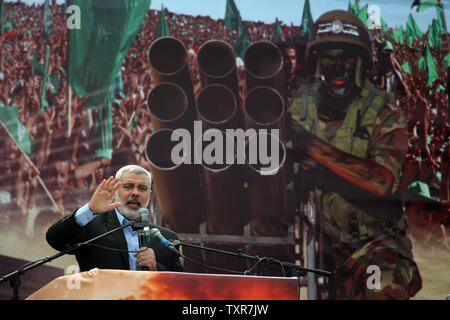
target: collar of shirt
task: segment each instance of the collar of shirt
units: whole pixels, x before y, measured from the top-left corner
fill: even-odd
[[[117,209],[116,207],[115,212],[121,226],[123,226],[127,224],[128,222],[129,224],[129,220],[124,217]]]

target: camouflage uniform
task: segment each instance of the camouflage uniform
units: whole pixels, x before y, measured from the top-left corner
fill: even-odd
[[[412,256],[412,244],[405,234],[407,223],[399,201],[373,201],[365,199],[347,199],[336,189],[332,189],[326,182],[314,188],[319,205],[321,225],[323,230],[325,248],[323,253],[325,265],[320,267],[333,271],[332,298],[343,299],[406,299],[414,295],[421,287],[421,278]],[[393,194],[398,190],[400,172],[402,168],[403,158],[407,150],[407,142],[406,121],[401,110],[392,103],[392,96],[376,88],[367,79],[361,84],[360,93],[349,104],[342,120],[330,119],[318,113],[317,108],[321,101],[320,89],[322,82],[316,77],[302,84],[291,106],[293,133],[301,126],[311,133],[339,150],[365,160],[373,161],[391,171],[394,177]],[[369,289],[366,282],[371,275],[367,270],[370,265],[379,266],[381,273],[381,289]]]

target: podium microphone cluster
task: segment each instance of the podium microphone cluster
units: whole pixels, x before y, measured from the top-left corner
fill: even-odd
[[[132,226],[133,230],[137,232],[139,245],[140,248],[145,247],[147,248],[150,247],[151,235],[150,236],[149,214],[148,209],[144,208],[142,208],[138,210],[139,218],[132,222]],[[145,271],[149,270],[146,266],[142,266],[141,269]]]
[[[159,229],[155,228],[150,229],[149,218],[149,212],[147,208],[142,208],[138,210],[139,218],[132,222],[132,228],[138,234],[139,247],[145,247],[149,248],[150,244],[151,238],[153,238],[160,242],[164,247],[180,256],[181,254],[174,246],[173,244],[164,237],[161,233]],[[142,267],[143,270],[149,270],[145,267]]]

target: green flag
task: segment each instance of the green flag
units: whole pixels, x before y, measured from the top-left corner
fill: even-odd
[[[421,12],[430,8],[436,8],[439,26],[440,26],[440,32],[441,34],[445,34],[447,33],[447,29],[445,23],[444,15],[443,6],[441,2],[437,0],[415,0],[411,7],[413,9],[418,12]]]
[[[447,28],[445,23],[444,12],[442,4],[441,3],[436,7],[437,13],[437,19],[440,29],[440,34],[447,34]]]
[[[415,0],[412,5],[411,8],[418,12],[421,12],[425,10],[430,8],[437,7],[440,3],[436,0]]]
[[[435,19],[433,19],[432,24],[429,26],[428,31],[428,36],[427,34],[428,40],[428,45],[432,48],[439,48],[441,44],[440,32],[440,28],[437,20]]]
[[[242,21],[239,10],[238,10],[234,1],[235,0],[227,0],[226,5],[226,9],[224,21],[224,26],[226,26],[230,28],[238,31],[238,34],[240,34],[242,25]]]
[[[409,15],[406,28],[406,34],[408,45],[411,46],[415,38],[423,36],[423,34],[422,32],[413,18],[411,14],[409,14]]]
[[[406,39],[409,46],[411,46],[413,42],[416,37],[416,36],[413,25],[412,26],[411,20],[412,16],[410,14],[408,20],[406,27]]]
[[[80,9],[81,29],[69,29],[68,58],[68,78],[69,84],[78,96],[87,96],[84,107],[97,107],[105,105],[111,97],[115,83],[116,77],[127,53],[135,38],[149,9],[151,0],[143,0],[139,1],[131,0],[93,0],[89,1],[81,0],[68,0],[68,5],[77,5]]]
[[[410,15],[412,24],[414,28],[415,33],[417,37],[422,37],[423,35],[423,33],[413,18],[411,14]]]
[[[417,64],[418,62],[418,69],[425,70],[426,70],[426,60],[424,56],[421,56],[418,61]]]
[[[239,37],[234,44],[234,48],[236,55],[242,58],[245,52],[245,51],[250,44],[250,42],[248,39],[248,28],[245,26],[241,26],[240,29],[241,31]]]
[[[0,101],[0,119],[14,138],[21,150],[29,154],[31,153],[31,142],[28,130],[26,128],[20,121],[18,116],[19,108],[17,107],[5,107]]]
[[[9,16],[8,20],[9,20],[8,22],[10,30],[14,29],[13,28],[13,13],[14,7],[15,6],[11,5],[9,7]],[[18,24],[19,26],[20,24],[20,20]]]
[[[392,39],[398,43],[402,45],[404,44],[404,39],[405,35],[404,33],[403,26],[400,26],[392,35]]]
[[[276,20],[273,34],[278,36],[282,36],[283,35],[283,31],[279,20],[278,19],[277,17]]]
[[[43,76],[44,74],[44,66],[37,60],[36,55],[37,54],[33,54],[32,58],[32,62],[35,76],[36,75]]]
[[[46,44],[51,37],[53,32],[53,24],[51,16],[51,12],[50,7],[49,0],[45,0],[44,9],[43,19],[44,27],[44,32],[43,36],[44,42]]]
[[[273,32],[270,38],[270,40],[276,43],[280,43],[284,41],[285,40],[283,34],[283,32],[280,21],[279,21],[277,17],[276,20]],[[244,35],[240,34],[239,37],[243,36]],[[241,32],[242,34],[242,31]],[[247,35],[248,37],[248,34]]]
[[[155,40],[161,37],[170,36],[170,34],[167,21],[166,18],[165,10],[163,6],[161,6],[161,12],[157,28],[154,39]]]
[[[368,15],[367,13],[368,5],[366,5],[358,12],[357,16],[363,23],[367,28],[367,23]]]
[[[313,20],[311,12],[309,0],[305,0],[302,17],[302,20],[300,28],[300,36],[310,36],[312,30],[313,24]]]
[[[407,62],[402,65],[401,66],[401,67],[406,73],[411,74],[412,74],[411,68],[408,60]]]
[[[46,99],[47,86],[48,78],[49,61],[50,49],[48,45],[46,47],[46,51],[45,64],[43,72],[43,78],[40,89],[39,94],[39,98],[41,106],[40,112],[41,111],[42,112],[45,108],[49,107],[48,103]]]
[[[0,35],[1,33],[2,35],[5,22],[5,4],[4,0],[0,0]]]
[[[5,10],[6,12],[5,5],[5,0],[0,0],[0,34],[2,34],[5,29],[13,30],[12,24],[13,22],[12,18],[13,12],[13,7],[14,6],[10,5],[9,10],[9,17],[8,22],[6,22],[5,15]]]
[[[448,53],[444,58],[442,62],[442,69],[445,70],[450,66],[450,53]]]
[[[3,26],[3,30],[7,29],[12,30],[13,30],[13,22],[12,18],[13,14],[13,7],[11,4],[9,8],[9,14],[7,23],[6,20]]]
[[[439,78],[435,63],[428,45],[426,45],[426,51],[425,55],[426,59],[426,71],[427,75],[426,80],[426,87],[430,86],[433,82]]]
[[[348,7],[348,11],[356,16],[357,16],[361,9],[360,10],[360,5],[359,0],[355,0],[355,3],[353,4],[351,4],[350,0],[349,0]]]
[[[349,0],[348,4],[348,8],[347,11],[355,15],[357,14],[357,10],[356,12],[354,5],[350,2],[352,1]]]

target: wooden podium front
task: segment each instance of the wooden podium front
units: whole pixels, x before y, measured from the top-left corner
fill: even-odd
[[[27,298],[27,300],[298,300],[298,283],[297,278],[265,277],[255,276],[224,275],[189,273],[136,271],[93,269],[89,271],[57,278]]]

